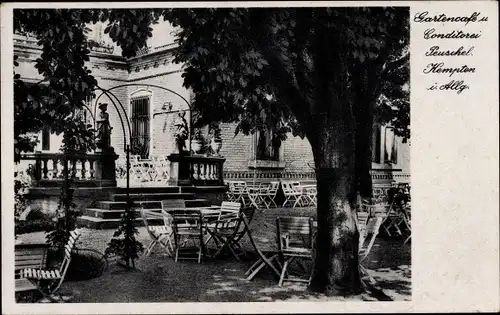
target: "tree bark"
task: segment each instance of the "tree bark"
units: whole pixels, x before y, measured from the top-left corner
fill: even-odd
[[[361,197],[372,197],[372,183],[370,171],[372,164],[372,151],[373,115],[373,108],[370,100],[363,98],[356,98],[356,102],[355,106],[356,110],[356,125],[355,140],[356,146],[355,150],[356,172],[356,180],[359,193]]]
[[[319,146],[314,149],[315,162],[318,166],[317,173],[318,227],[316,241],[316,254],[313,275],[309,290],[330,295],[348,295],[363,292],[359,269],[358,248],[359,236],[354,219],[354,205],[356,193],[355,168],[353,157],[354,144],[338,141],[340,128],[331,128],[332,132],[325,133],[324,141],[319,141]]]

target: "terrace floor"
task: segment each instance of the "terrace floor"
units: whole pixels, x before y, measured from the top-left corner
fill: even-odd
[[[140,258],[136,263],[137,270],[126,270],[111,261],[107,270],[99,277],[90,280],[66,281],[61,288],[61,293],[74,296],[70,302],[93,303],[130,302],[243,302],[270,301],[307,301],[346,300],[341,297],[328,297],[307,292],[304,284],[287,282],[280,288],[270,273],[263,272],[251,281],[246,280],[244,274],[253,261],[252,257],[240,262],[229,257],[205,261],[201,264],[191,261],[180,261],[176,263],[169,257],[161,253],[160,247],[149,256]],[[381,234],[364,264],[377,282],[377,286],[394,301],[411,301],[411,244],[403,245],[403,239],[388,239]],[[254,233],[262,243],[274,244],[274,221],[277,215],[314,215],[314,209],[289,209],[257,210],[251,225]],[[107,243],[112,237],[114,230],[97,230],[83,229],[78,248],[90,248],[104,252]],[[25,242],[44,242],[43,231],[19,236]],[[150,242],[145,230],[142,226],[139,230],[138,238],[145,246]],[[361,295],[348,298],[355,300],[378,300],[373,296],[366,293]]]

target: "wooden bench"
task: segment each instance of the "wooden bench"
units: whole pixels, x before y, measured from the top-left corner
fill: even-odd
[[[24,278],[20,278],[20,270],[27,268],[33,268],[40,269],[46,267],[46,263],[48,246],[45,244],[21,244],[15,246],[15,292],[23,292],[33,290],[37,288],[35,284]]]

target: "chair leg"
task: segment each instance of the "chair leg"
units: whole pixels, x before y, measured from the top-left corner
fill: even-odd
[[[369,274],[367,269],[363,266],[361,264],[359,265],[361,273],[366,275],[369,279],[370,283],[375,284],[376,284],[376,282],[374,278]]]
[[[233,256],[234,256],[237,261],[241,261],[240,260],[238,256],[231,245],[229,244],[228,246],[229,250]]]
[[[168,239],[169,250],[171,254],[172,257],[174,251],[174,247],[170,238],[169,236]]]
[[[406,239],[403,244],[404,246],[409,240],[410,242],[411,237],[411,233]]]
[[[260,264],[264,263],[262,259],[263,258],[259,258],[245,273],[245,276],[247,276],[253,272],[255,267],[259,266]]]
[[[288,266],[290,262],[290,260],[286,260],[284,263],[283,268],[278,285],[280,287],[281,287],[284,281],[286,271],[287,271]]]
[[[266,266],[266,263],[262,260],[260,260],[252,266],[247,272],[248,274],[246,280],[252,280],[259,271]],[[255,266],[258,266],[253,270],[251,269]],[[257,263],[261,262],[260,263],[260,264]]]
[[[154,246],[156,245],[157,241],[151,241],[147,248],[146,249],[145,253],[144,254],[145,256],[149,256],[151,253]]]

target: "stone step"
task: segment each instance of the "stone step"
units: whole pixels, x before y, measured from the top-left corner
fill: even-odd
[[[132,194],[145,193],[180,193],[185,191],[181,191],[181,187],[177,186],[157,187],[152,187],[133,187],[129,188],[129,192]],[[119,187],[115,189],[115,193],[118,194],[126,194],[127,190],[127,189],[123,187]]]
[[[195,198],[195,193],[130,193],[130,198],[135,201],[159,201],[169,199],[181,199],[190,200]],[[127,194],[125,193],[123,194],[112,194],[110,197],[111,201],[127,201]]]
[[[125,210],[123,209],[113,209],[111,210],[109,209],[91,208],[87,208],[83,210],[83,215],[91,217],[101,218],[108,219],[119,219]],[[186,206],[187,207],[195,207],[210,206],[209,200],[201,199],[197,199],[193,200],[188,200]],[[159,212],[161,211],[161,202],[148,202],[146,209]],[[137,213],[138,217],[140,215],[138,211]]]
[[[126,201],[97,201],[95,208],[105,210],[121,210],[123,211],[126,207]],[[151,201],[134,201],[134,206],[142,205],[146,209],[161,209],[161,200],[153,200]],[[187,207],[197,207],[210,206],[210,201],[206,199],[190,199],[185,201]]]
[[[124,212],[124,210],[107,210],[95,208],[86,208],[88,209],[84,209],[83,214],[85,216],[94,218],[111,219],[119,219]],[[136,214],[138,218],[140,215],[139,211],[135,211],[137,212]],[[156,209],[155,209],[151,209],[149,210],[156,211]]]
[[[87,216],[81,216],[77,218],[77,224],[76,224],[78,228],[84,227],[92,229],[114,229],[118,227],[121,219],[109,219],[99,218]],[[154,225],[162,225],[164,220],[159,219],[149,219],[147,223]],[[139,217],[135,219],[135,226],[143,226],[144,224],[142,218]]]

